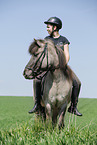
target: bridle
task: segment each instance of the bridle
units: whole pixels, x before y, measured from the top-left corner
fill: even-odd
[[[47,43],[45,43],[45,45],[44,49],[39,57],[35,63],[32,68],[28,67],[25,68],[32,71],[31,75],[32,73],[34,75],[32,75],[35,79],[36,78],[40,80],[45,76],[46,76],[46,74],[50,71],[51,65],[48,65],[48,54]],[[47,67],[45,68],[46,70],[47,71],[43,70],[40,71],[42,64],[46,54],[47,51]],[[37,64],[38,64],[40,60],[41,58],[41,61],[38,67]]]

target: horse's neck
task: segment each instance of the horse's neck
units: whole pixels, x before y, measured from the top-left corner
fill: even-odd
[[[57,83],[59,81],[63,81],[65,78],[66,80],[66,78],[63,71],[59,69],[54,69],[56,70],[52,72],[53,77],[53,81]]]

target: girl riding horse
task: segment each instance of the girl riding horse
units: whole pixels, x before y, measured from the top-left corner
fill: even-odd
[[[49,36],[45,37],[45,39],[49,39],[53,41],[55,45],[60,47],[64,52],[64,54],[66,58],[66,66],[69,60],[69,46],[70,42],[68,41],[66,37],[61,36],[59,33],[59,31],[62,27],[62,22],[59,18],[55,17],[52,17],[50,18],[46,21],[43,23],[47,24],[47,30],[49,34]],[[81,84],[80,80],[78,78],[73,71],[72,87],[71,103],[70,107],[68,108],[68,112],[71,113],[72,113],[78,116],[82,116],[82,115],[77,109],[78,98],[80,90]],[[36,111],[40,108],[41,104],[40,106],[41,94],[41,81],[36,81],[35,85],[36,85],[35,103],[35,107],[34,105],[33,109],[30,110],[29,113],[33,113],[38,112]]]

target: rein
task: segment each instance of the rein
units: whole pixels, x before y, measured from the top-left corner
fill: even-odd
[[[39,58],[37,60],[34,66],[33,65],[33,69],[35,69],[40,59],[42,58],[42,60],[38,69],[38,71],[41,67],[43,60],[45,56],[45,53],[47,48],[47,44],[46,42],[44,49],[44,50],[41,54]]]
[[[34,68],[26,67],[26,68],[33,71],[32,72],[32,73],[34,77],[40,80],[47,74],[50,69],[48,63],[48,56],[47,43],[46,43],[43,51],[37,60],[33,67]],[[47,50],[47,70],[45,72],[41,71],[40,71],[42,64],[43,61],[45,57],[46,52]],[[39,66],[38,68],[37,65],[39,61],[42,57],[42,59]]]

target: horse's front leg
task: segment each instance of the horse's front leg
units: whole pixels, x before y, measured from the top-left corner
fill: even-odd
[[[66,102],[62,107],[60,112],[59,115],[59,120],[58,125],[59,129],[64,128],[64,117],[66,112],[67,106]]]
[[[52,122],[52,115],[51,110],[51,106],[48,102],[45,107],[46,111],[46,118],[47,122]]]

